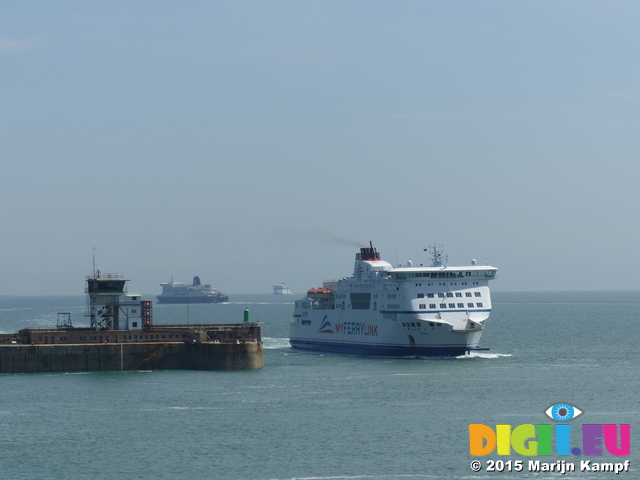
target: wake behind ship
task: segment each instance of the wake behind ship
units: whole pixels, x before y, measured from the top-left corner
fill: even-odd
[[[190,303],[213,303],[228,302],[228,297],[218,290],[212,287],[208,284],[202,285],[199,277],[195,276],[191,285],[174,282],[172,277],[168,283],[162,283],[163,290],[161,294],[156,297],[159,303],[185,304]]]
[[[295,302],[294,317],[290,326],[290,345],[300,349],[345,354],[405,357],[442,356],[458,356],[474,350],[487,350],[480,347],[479,342],[491,310],[491,302],[488,281],[496,278],[497,267],[477,266],[475,260],[468,266],[449,266],[436,246],[430,247],[433,258],[432,266],[414,266],[410,263],[396,268],[382,259],[372,244],[356,255],[353,275],[336,281],[324,282],[322,288],[309,290],[305,298]]]

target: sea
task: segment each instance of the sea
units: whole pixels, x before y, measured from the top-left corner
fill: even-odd
[[[492,292],[493,308],[481,344],[491,350],[456,358],[408,359],[374,358],[303,353],[289,348],[288,329],[296,296],[230,295],[230,303],[209,305],[153,305],[154,323],[240,323],[247,308],[252,320],[263,324],[265,368],[251,371],[143,371],[0,375],[0,479],[112,480],[117,479],[323,480],[522,479],[636,479],[640,469],[640,399],[638,339],[640,292]],[[582,446],[582,424],[630,424],[631,433],[630,455],[616,457],[603,449],[603,456],[569,455],[525,456],[512,451],[510,455],[470,456],[469,424],[484,424],[495,430],[495,425],[556,424],[544,414],[549,406],[567,402],[584,412],[572,421],[571,447]],[[0,297],[0,332],[55,326],[59,312],[70,313],[74,326],[88,326],[84,296]],[[582,461],[617,464],[629,460],[628,472],[580,471]],[[545,464],[564,462],[575,464],[576,472],[542,471]],[[480,471],[472,469],[472,461],[480,461]]]

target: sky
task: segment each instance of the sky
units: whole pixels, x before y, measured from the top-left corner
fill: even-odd
[[[169,278],[189,284],[194,274],[226,293],[271,293],[273,285],[283,282],[297,293],[352,273],[354,254],[371,241],[389,263],[428,263],[427,245],[442,245],[451,265],[467,265],[472,258],[500,269],[491,287],[496,291],[639,290],[638,226],[640,165],[640,1],[342,1],[192,1],[28,2],[7,0],[0,4],[0,270],[0,295],[81,295],[94,258],[102,272],[120,273],[129,279],[129,292],[158,295]]]

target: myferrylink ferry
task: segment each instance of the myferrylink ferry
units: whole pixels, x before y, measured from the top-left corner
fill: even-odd
[[[432,255],[432,266],[413,266],[411,262],[396,268],[382,259],[370,241],[370,247],[361,248],[356,255],[353,276],[323,282],[323,287],[309,290],[304,298],[295,302],[294,316],[290,326],[290,344],[295,348],[340,354],[406,357],[441,356],[458,356],[474,350],[489,350],[480,346],[479,342],[491,310],[491,300],[488,282],[496,278],[497,268],[490,266],[478,266],[474,259],[469,266],[449,266],[440,248],[434,245],[427,249]]]

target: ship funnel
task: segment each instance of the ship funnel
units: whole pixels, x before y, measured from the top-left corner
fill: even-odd
[[[193,276],[193,280],[192,284],[193,286],[197,286],[201,285],[201,282],[199,276],[195,276],[194,278]]]
[[[364,247],[360,249],[361,251],[360,256],[360,260],[381,260],[380,255],[374,247],[373,246],[371,241],[370,243],[370,247]]]

